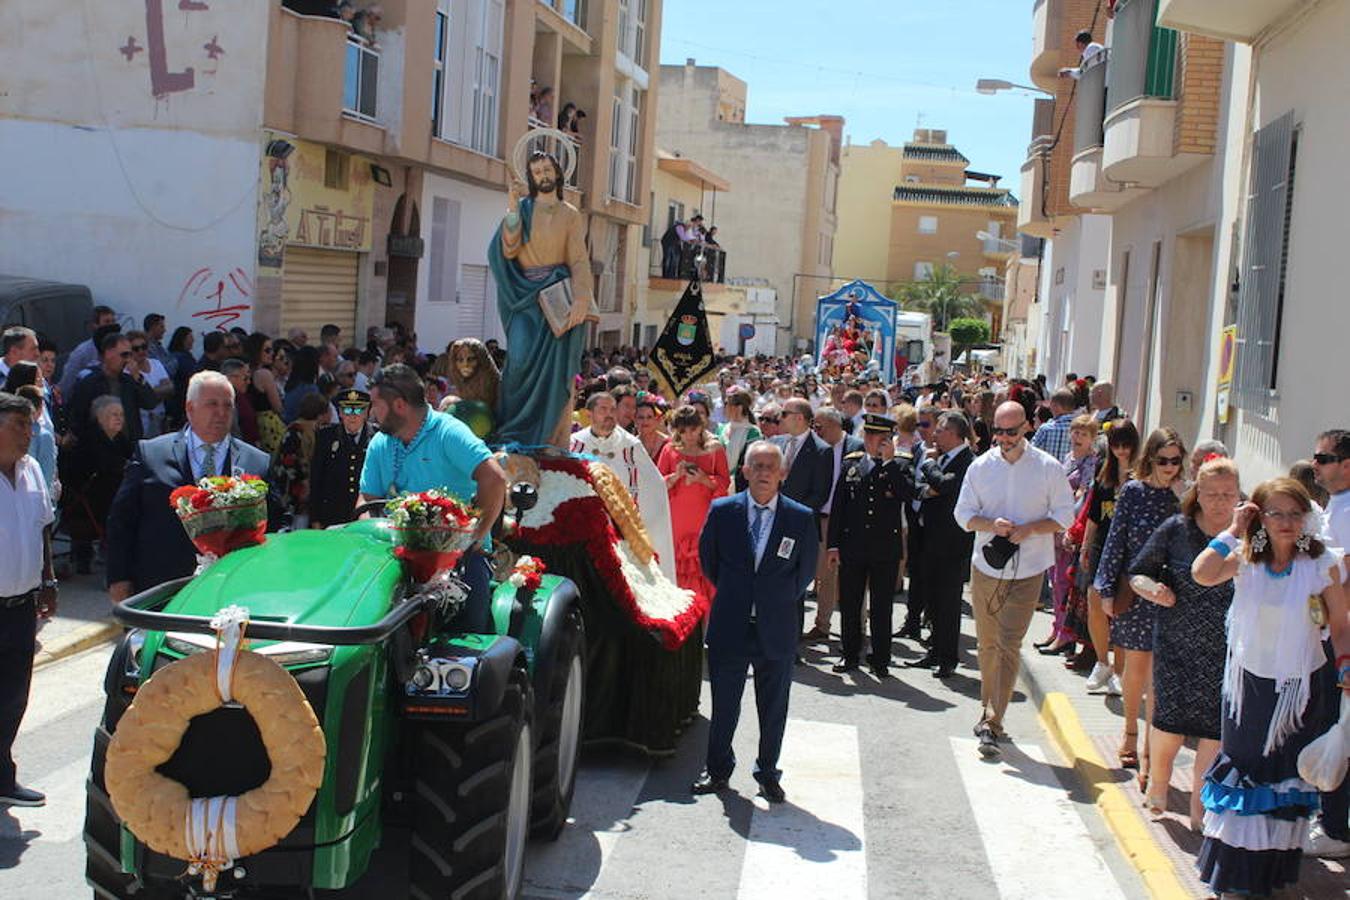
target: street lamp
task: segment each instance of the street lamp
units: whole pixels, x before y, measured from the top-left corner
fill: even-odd
[[[977,81],[975,89],[978,93],[986,95],[994,95],[1000,91],[1017,89],[1030,91],[1054,97],[1053,93],[1033,86],[1023,85],[1000,79],[990,79],[982,78]]]

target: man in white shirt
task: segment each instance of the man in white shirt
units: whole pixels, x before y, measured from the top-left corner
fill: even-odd
[[[1080,63],[1078,67],[1060,69],[1058,73],[1059,77],[1068,77],[1077,80],[1081,78],[1084,70],[1105,55],[1106,49],[1101,43],[1094,41],[1090,31],[1085,30],[1076,34],[1075,43],[1080,53]]]
[[[602,391],[592,395],[587,402],[593,424],[571,436],[570,452],[595,456],[617,475],[632,496],[657,554],[662,571],[671,582],[676,581],[675,560],[668,491],[664,478],[637,437],[617,426],[617,403],[610,393]]]
[[[1330,495],[1325,511],[1325,531],[1330,545],[1350,552],[1350,430],[1332,429],[1318,436],[1313,457],[1314,470],[1317,481]],[[1311,828],[1307,849],[1313,855],[1325,858],[1350,858],[1350,824],[1346,815],[1350,809],[1350,776],[1336,791],[1321,794],[1322,811],[1320,818]],[[1345,569],[1350,572],[1350,562]]]
[[[27,453],[32,433],[33,408],[26,399],[0,391],[0,510],[0,540],[6,551],[0,555],[0,806],[44,806],[45,795],[18,784],[11,750],[28,702],[38,617],[50,617],[56,610],[56,582],[52,567],[50,537],[53,514],[40,465]]]
[[[969,466],[953,513],[957,525],[976,534],[972,557],[972,604],[975,616],[981,683],[982,716],[975,729],[982,757],[999,756],[998,738],[1003,737],[1003,717],[1011,698],[1020,665],[1020,648],[1041,593],[1045,573],[1054,563],[1054,534],[1067,529],[1074,520],[1074,499],[1061,464],[1048,454],[1030,445],[1023,437],[1027,420],[1022,405],[1007,401],[995,411],[993,434],[994,446]]]

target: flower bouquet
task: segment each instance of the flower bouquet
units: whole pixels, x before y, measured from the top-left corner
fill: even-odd
[[[547,570],[543,561],[537,557],[527,555],[519,558],[514,565],[512,573],[509,578],[509,583],[518,590],[535,591],[540,587],[543,573]]]
[[[409,574],[416,583],[429,582],[436,573],[454,567],[462,555],[473,543],[473,533],[478,523],[479,511],[440,490],[405,494],[388,502],[385,508],[395,536],[394,556],[407,563]]]
[[[259,544],[264,541],[267,522],[267,482],[255,475],[214,476],[201,479],[197,484],[179,487],[170,494],[170,503],[200,554],[218,558],[235,549]]]

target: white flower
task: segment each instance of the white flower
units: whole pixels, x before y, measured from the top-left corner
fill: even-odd
[[[519,572],[514,572],[508,579],[510,584],[514,587],[518,589],[522,588],[525,583],[525,576]]]

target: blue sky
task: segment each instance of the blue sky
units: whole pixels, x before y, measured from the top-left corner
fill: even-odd
[[[971,161],[971,168],[1004,176],[1000,185],[1018,191],[1018,175],[1030,138],[1033,95],[1020,91],[984,96],[973,91],[976,80],[984,76],[1028,84],[1033,0],[837,0],[831,3],[809,3],[802,0],[664,0],[660,62],[682,65],[687,57],[724,68],[748,83],[748,122],[780,124],[786,115],[840,114],[846,118],[845,134],[861,145],[879,137],[894,145],[909,139],[921,114],[923,127],[946,128],[950,139]]]

